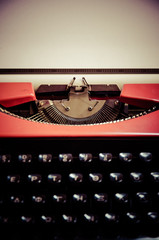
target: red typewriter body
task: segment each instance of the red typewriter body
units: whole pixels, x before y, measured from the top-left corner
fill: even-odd
[[[0,137],[121,137],[128,136],[126,137],[151,136],[159,136],[159,125],[158,121],[159,117],[159,110],[156,110],[144,115],[129,119],[129,118],[124,119],[123,121],[119,120],[115,121],[97,124],[76,125],[52,124],[45,123],[41,123],[33,121],[26,120],[16,116],[7,114],[2,111],[0,113]],[[159,84],[125,84],[120,94],[117,98],[122,102],[134,105],[141,107],[147,108],[147,109],[156,105],[159,103]],[[24,103],[36,100],[36,96],[31,83],[0,83],[0,104],[5,107],[10,107]]]
[[[1,190],[0,197],[0,225],[9,239],[13,225],[15,239],[23,239],[25,232],[28,239],[126,239],[144,236],[159,237],[159,153],[158,149],[159,141],[159,84],[125,84],[121,92],[117,86],[104,85],[88,86],[84,80],[84,86],[62,85],[42,86],[35,93],[31,83],[0,83],[0,186]],[[83,106],[85,113],[82,117],[76,118]],[[72,110],[75,102],[75,116]],[[38,236],[33,238],[29,236]]]

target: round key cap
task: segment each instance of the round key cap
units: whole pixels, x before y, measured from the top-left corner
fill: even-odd
[[[90,173],[89,175],[89,179],[91,182],[98,183],[102,182],[103,176],[102,174],[98,173]]]
[[[121,173],[117,173],[113,172],[115,173],[110,173],[110,180],[113,182],[115,182],[119,183],[123,182],[123,174]]]
[[[139,157],[140,159],[146,162],[151,162],[152,160],[152,153],[148,152],[140,152]]]
[[[59,154],[59,160],[62,162],[72,162],[73,158],[72,154],[68,153],[61,153],[63,154]]]
[[[18,154],[18,158],[19,162],[26,163],[30,163],[32,160],[32,155],[30,154],[20,154],[19,156]]]
[[[70,173],[69,176],[70,181],[76,183],[81,183],[83,180],[83,174],[79,173]]]
[[[119,159],[122,161],[127,162],[131,162],[132,160],[132,154],[128,152],[121,152],[119,155]]]
[[[110,153],[99,153],[99,160],[105,162],[111,162],[112,160],[112,154]]]
[[[92,154],[90,153],[80,153],[79,156],[79,160],[82,162],[92,162]]]

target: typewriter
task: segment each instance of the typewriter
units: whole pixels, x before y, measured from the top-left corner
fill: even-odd
[[[76,240],[85,239],[125,239],[146,236],[153,238],[159,236],[159,153],[158,149],[159,143],[159,84],[124,84],[122,88],[115,84],[89,84],[86,77],[82,77],[80,85],[76,83],[76,78],[72,79],[69,84],[52,85],[42,84],[35,90],[30,82],[0,82],[0,89],[0,215],[0,221],[1,231],[5,233],[8,239],[72,239]]]

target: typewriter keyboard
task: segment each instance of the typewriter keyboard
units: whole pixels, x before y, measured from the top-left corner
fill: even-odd
[[[88,239],[81,237],[87,235],[92,239],[105,239],[104,237],[111,235],[115,236],[122,235],[159,235],[159,152],[158,150],[159,142],[157,138],[122,138],[101,138],[91,139],[83,138],[65,139],[58,138],[54,139],[0,139],[0,225],[2,229],[8,229],[14,226],[15,231],[15,235],[23,236],[28,234],[30,229],[30,235],[34,231],[40,236],[44,235],[46,239],[62,239],[66,236],[70,239]],[[31,237],[27,239],[35,239]],[[49,237],[51,233],[52,238]]]

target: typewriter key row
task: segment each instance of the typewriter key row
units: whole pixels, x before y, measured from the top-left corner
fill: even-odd
[[[113,156],[113,154],[111,153],[100,153],[99,152],[98,157],[95,156],[96,159],[97,157],[100,161],[107,162],[111,162],[113,158],[117,158],[122,161],[125,162],[130,162],[132,161],[134,157],[132,153],[126,152],[122,152],[117,155],[119,156]],[[78,158],[80,162],[92,162],[93,160],[93,155],[90,153],[79,153],[78,157],[72,157],[74,156],[70,153],[62,153],[57,156],[57,157],[60,162],[72,162],[74,158]],[[28,163],[32,162],[33,158],[34,157],[30,154],[19,154],[17,157],[17,158],[19,162]],[[56,158],[56,155],[55,157],[51,154],[39,154],[38,157],[37,156],[39,162],[52,162],[53,158]],[[152,153],[148,152],[140,152],[138,156],[140,160],[147,162],[151,162],[152,158]],[[9,154],[4,154],[0,155],[0,162],[3,163],[10,163],[12,158],[13,157]]]
[[[59,183],[64,182],[65,184],[68,179],[70,183],[80,183],[85,182],[83,183],[90,182],[98,183],[107,182],[113,182],[120,183],[130,181],[128,182],[141,183],[147,179],[157,183],[158,182],[159,184],[159,172],[151,172],[145,175],[144,177],[144,174],[140,172],[134,172],[128,173],[127,177],[121,173],[117,172],[113,172],[108,174],[94,173],[89,173],[89,174],[85,176],[81,173],[71,173],[67,175],[69,176],[62,176],[62,174],[49,174],[46,176],[44,176],[40,174],[28,174],[26,177],[18,174],[13,175],[7,175],[6,178],[7,182],[12,183],[24,183],[28,182],[33,183],[42,183],[44,180],[45,184],[46,182],[51,183]],[[5,179],[2,180],[5,181]]]
[[[101,193],[99,192],[97,193],[88,194],[84,193],[76,193],[72,194],[58,193],[50,195],[40,194],[30,195],[26,196],[21,194],[17,194],[3,197],[0,198],[0,204],[12,203],[17,205],[25,203],[27,204],[34,203],[38,204],[53,203],[68,203],[72,204],[73,202],[78,203],[76,202],[83,203],[91,202],[98,203],[109,203],[113,209],[113,207],[115,208],[117,203],[126,204],[128,204],[130,208],[134,205],[135,208],[137,203],[155,203],[155,201],[159,202],[159,192],[154,193],[144,192],[129,193],[125,192],[109,193]]]
[[[7,223],[12,224],[34,224],[38,223],[53,224],[87,224],[85,223],[92,224],[96,224],[100,223],[105,224],[135,224],[144,223],[148,224],[153,223],[159,223],[159,212],[149,211],[144,214],[139,214],[135,212],[127,212],[124,214],[116,214],[112,212],[106,212],[104,213],[100,216],[95,214],[85,213],[77,216],[77,215],[68,214],[54,215],[47,215],[45,214],[37,216],[26,215],[16,216],[0,216],[0,223],[7,224]]]

